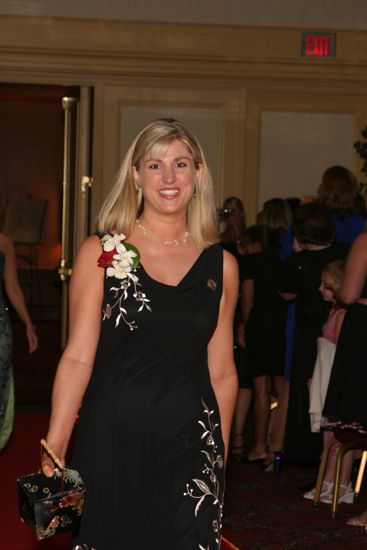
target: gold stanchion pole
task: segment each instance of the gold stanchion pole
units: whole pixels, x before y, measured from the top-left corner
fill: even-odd
[[[78,100],[72,97],[62,97],[62,107],[64,111],[64,144],[63,167],[62,200],[62,229],[61,258],[58,272],[62,283],[62,312],[61,335],[61,345],[64,349],[67,340],[68,324],[68,283],[72,272],[71,265],[71,254],[70,221],[71,212],[70,211],[71,173],[72,161],[71,157],[72,131],[72,112],[76,105]]]

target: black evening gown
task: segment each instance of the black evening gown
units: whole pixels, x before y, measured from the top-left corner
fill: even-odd
[[[218,244],[205,249],[177,286],[166,285],[151,278],[141,264],[134,273],[138,280],[126,279],[121,287],[118,278],[106,277],[101,332],[93,374],[83,402],[75,443],[72,463],[80,472],[85,482],[87,495],[80,529],[73,542],[75,548],[103,550],[217,550],[220,546],[224,482],[223,456],[224,452],[218,405],[210,381],[207,359],[207,345],[216,327],[222,290],[223,252]]]
[[[339,425],[341,429],[367,433],[367,401],[366,397],[367,377],[367,370],[365,366],[365,362],[367,335],[367,282],[366,280],[361,296],[363,303],[356,303],[349,306],[345,315],[338,341],[330,378],[323,414],[328,417],[331,423],[335,422],[335,428]]]
[[[287,308],[287,304],[280,296],[278,291],[281,263],[275,254],[266,252],[245,254],[241,262],[240,275],[241,282],[245,280],[252,280],[254,284],[254,292],[253,305],[245,328],[246,340],[246,355],[247,367],[252,378],[263,376],[284,376],[285,346],[285,328]]]
[[[319,250],[304,250],[295,254],[285,262],[284,276],[281,287],[282,291],[297,294],[296,319],[295,336],[289,390],[289,399],[285,437],[285,455],[287,459],[299,462],[311,462],[319,460],[322,449],[322,434],[311,432],[309,409],[309,401],[308,380],[312,378],[313,371],[317,354],[317,338],[322,335],[322,328],[327,319],[330,306],[323,299],[319,290],[322,268],[331,261],[345,258],[347,248],[335,244],[329,247]]]

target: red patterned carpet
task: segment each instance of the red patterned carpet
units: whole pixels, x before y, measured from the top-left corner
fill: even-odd
[[[312,502],[302,498],[299,487],[312,480],[314,470],[299,468],[293,465],[285,465],[279,479],[272,473],[263,473],[256,465],[240,464],[232,460],[228,466],[224,534],[242,550],[326,550],[367,549],[367,536],[362,528],[347,526],[344,521],[349,517],[358,513],[367,507],[366,487],[363,487],[358,501],[353,504],[339,504],[337,517],[332,519],[329,505],[322,504],[315,508]]]
[[[228,468],[224,532],[225,537],[241,550],[324,550],[367,549],[367,537],[362,528],[345,526],[345,519],[367,507],[366,488],[363,488],[358,502],[352,505],[344,504],[340,505],[337,518],[332,519],[328,506],[324,505],[315,508],[312,503],[301,498],[298,486],[309,482],[312,471],[287,465],[279,479],[270,473],[263,473],[254,465],[246,465],[231,461]],[[45,433],[48,419],[47,414],[35,413],[18,413],[14,433],[10,444],[0,456],[1,517],[0,522],[0,550],[70,550],[70,537],[66,534],[47,541],[37,542],[29,528],[21,523],[18,516],[16,478],[37,470],[39,466],[39,450],[37,442]],[[221,550],[232,550],[230,545]]]

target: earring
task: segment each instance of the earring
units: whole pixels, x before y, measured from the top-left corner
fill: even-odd
[[[142,200],[143,193],[142,192],[142,188],[139,186],[138,185],[136,189],[137,197],[137,201],[139,206]]]
[[[197,194],[197,186],[195,183],[194,187],[193,198],[196,198]]]

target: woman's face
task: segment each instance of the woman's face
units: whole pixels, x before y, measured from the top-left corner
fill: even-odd
[[[151,210],[163,214],[167,213],[171,214],[185,212],[193,196],[195,184],[199,177],[202,167],[196,168],[193,158],[191,154],[184,143],[177,139],[171,142],[158,159],[149,153],[143,158],[138,169],[134,168],[134,175],[136,184],[142,188],[144,200],[144,212]]]
[[[331,289],[332,287],[335,283],[331,276],[328,272],[324,271],[322,271],[321,278],[321,283],[319,289],[323,297],[324,301],[328,302],[332,302],[335,303],[334,293]]]

